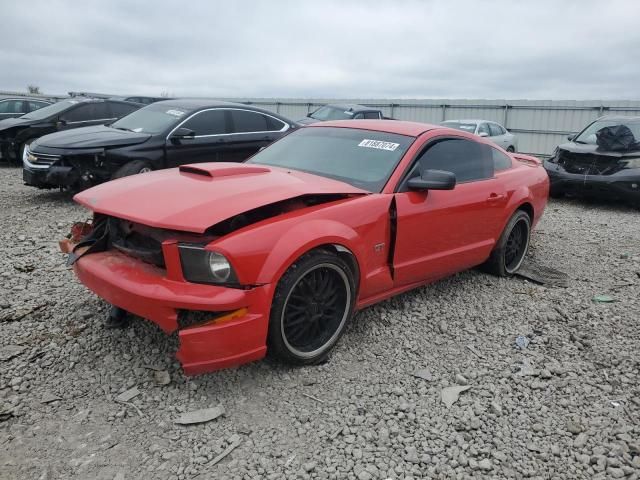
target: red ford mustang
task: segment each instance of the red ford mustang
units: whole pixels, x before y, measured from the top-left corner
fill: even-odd
[[[519,268],[528,248],[531,230],[540,218],[548,200],[548,177],[537,158],[509,153],[483,139],[458,130],[411,122],[354,120],[316,124],[296,131],[261,151],[244,164],[222,163],[195,164],[111,181],[78,194],[74,199],[95,213],[89,228],[77,228],[71,242],[62,243],[81,282],[110,304],[152,321],[168,334],[178,330],[180,345],[177,355],[186,374],[197,374],[257,360],[269,353],[289,363],[310,364],[323,360],[338,340],[354,311],[403,292],[480,264],[495,275],[511,275]]]

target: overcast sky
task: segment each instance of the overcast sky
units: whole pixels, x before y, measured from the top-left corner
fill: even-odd
[[[46,93],[63,93],[73,90],[130,94],[231,97],[574,99],[640,99],[640,0],[428,1],[384,1],[317,0],[313,1],[163,0],[136,2],[132,0],[88,1],[4,1],[1,8],[0,47],[0,90],[25,91],[27,84],[36,84]]]

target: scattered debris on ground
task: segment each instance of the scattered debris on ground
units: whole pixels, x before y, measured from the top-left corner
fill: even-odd
[[[552,202],[532,239],[531,259],[543,265],[558,265],[568,276],[567,287],[495,277],[473,270],[400,296],[358,313],[325,364],[307,367],[288,367],[269,360],[193,378],[183,376],[174,355],[178,341],[149,322],[135,318],[126,330],[102,328],[109,308],[77,282],[56,245],[75,221],[86,220],[86,211],[58,191],[41,191],[21,185],[19,168],[0,168],[0,391],[0,479],[118,479],[152,478],[159,480],[216,479],[406,479],[493,478],[634,479],[640,475],[640,375],[638,315],[640,308],[640,234],[637,211],[620,206],[567,199]],[[183,415],[218,405],[226,410],[211,421],[182,425],[173,422]],[[443,388],[465,389],[449,407],[442,401]],[[133,388],[139,393],[122,403],[114,399]],[[608,295],[617,301],[598,304],[593,295]],[[518,334],[530,340],[525,349],[516,348]]]

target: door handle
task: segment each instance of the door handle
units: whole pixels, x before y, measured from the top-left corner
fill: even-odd
[[[501,201],[506,198],[506,195],[505,194],[501,194],[491,193],[487,200],[488,203],[497,203]]]

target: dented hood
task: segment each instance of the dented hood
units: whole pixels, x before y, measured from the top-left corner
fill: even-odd
[[[104,214],[159,228],[199,233],[222,221],[255,208],[308,194],[365,194],[369,192],[339,181],[297,171],[254,164],[222,163],[189,164],[178,168],[136,175],[98,185],[75,195],[74,200],[97,213]]]

